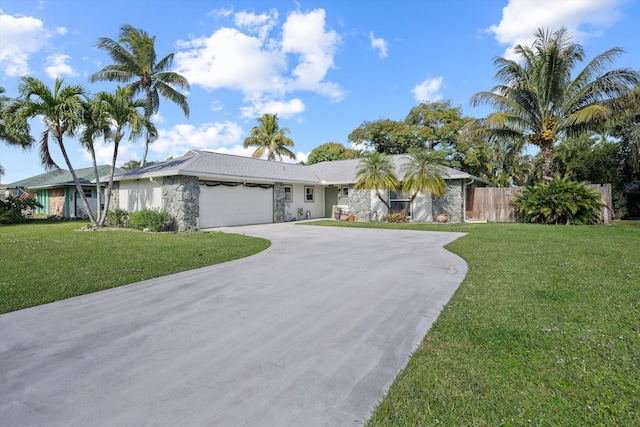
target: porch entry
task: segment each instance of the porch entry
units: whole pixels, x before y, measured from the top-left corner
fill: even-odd
[[[338,205],[338,195],[339,191],[338,187],[332,186],[328,186],[330,187],[325,187],[325,218],[331,218],[333,214],[333,206]]]

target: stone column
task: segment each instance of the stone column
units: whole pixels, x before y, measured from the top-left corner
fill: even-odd
[[[163,205],[173,220],[173,229],[179,231],[186,231],[197,230],[199,214],[199,203],[200,191],[199,180],[197,177],[183,176],[164,177],[162,188]]]
[[[353,215],[356,221],[367,222],[371,219],[371,190],[354,190],[352,185],[349,188],[349,215]]]
[[[440,214],[445,214],[449,216],[448,222],[458,223],[463,221],[463,180],[447,180],[447,188],[442,196],[438,197],[434,197],[433,204],[433,213],[432,217],[435,219]]]
[[[273,214],[274,222],[279,223],[285,221],[285,192],[283,183],[275,183],[274,187],[273,196],[274,197],[273,204]]]

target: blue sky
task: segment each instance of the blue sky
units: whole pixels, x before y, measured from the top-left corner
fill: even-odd
[[[495,86],[493,59],[497,56],[509,56],[512,45],[530,43],[536,27],[558,28],[565,25],[585,49],[587,60],[611,47],[623,47],[627,52],[615,65],[640,69],[640,46],[637,27],[640,20],[639,0],[395,0],[278,1],[114,0],[1,0],[0,5],[0,84],[10,96],[15,96],[19,77],[27,74],[41,79],[51,86],[56,76],[63,77],[67,83],[82,84],[91,93],[115,89],[115,83],[89,83],[89,76],[111,62],[104,52],[94,48],[98,37],[117,39],[121,24],[129,24],[155,35],[158,58],[175,52],[174,70],[186,76],[192,85],[188,98],[191,114],[187,120],[177,106],[162,98],[156,122],[161,137],[150,147],[149,160],[160,160],[184,154],[188,149],[206,149],[230,154],[251,155],[241,146],[261,113],[278,113],[280,126],[290,128],[298,159],[304,161],[312,149],[328,141],[348,145],[348,135],[364,121],[383,119],[401,120],[420,101],[449,100],[470,116],[481,117],[490,112],[485,108],[470,108],[469,99],[475,93]],[[27,152],[0,142],[0,161],[6,172],[1,182],[8,183],[44,172],[39,163],[37,148]],[[142,158],[142,142],[121,144],[118,165]],[[74,140],[65,140],[75,169],[90,166],[90,159]],[[108,145],[97,147],[101,163],[108,163],[111,155]],[[40,121],[33,121],[32,132],[37,139],[44,128]],[[54,148],[54,160],[64,166],[62,155]]]

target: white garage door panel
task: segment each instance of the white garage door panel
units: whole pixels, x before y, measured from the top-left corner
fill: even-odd
[[[233,187],[221,185],[214,187],[200,186],[200,228],[206,228],[239,225],[269,223],[273,222],[273,188],[265,189],[239,186]]]

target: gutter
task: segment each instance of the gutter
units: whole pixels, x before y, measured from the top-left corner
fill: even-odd
[[[467,190],[468,186],[472,184],[476,181],[475,178],[469,178],[472,180],[467,183],[464,184],[463,189],[464,187],[463,196],[463,222],[468,223],[485,223],[488,221],[484,220],[468,220],[466,216],[466,198]]]

